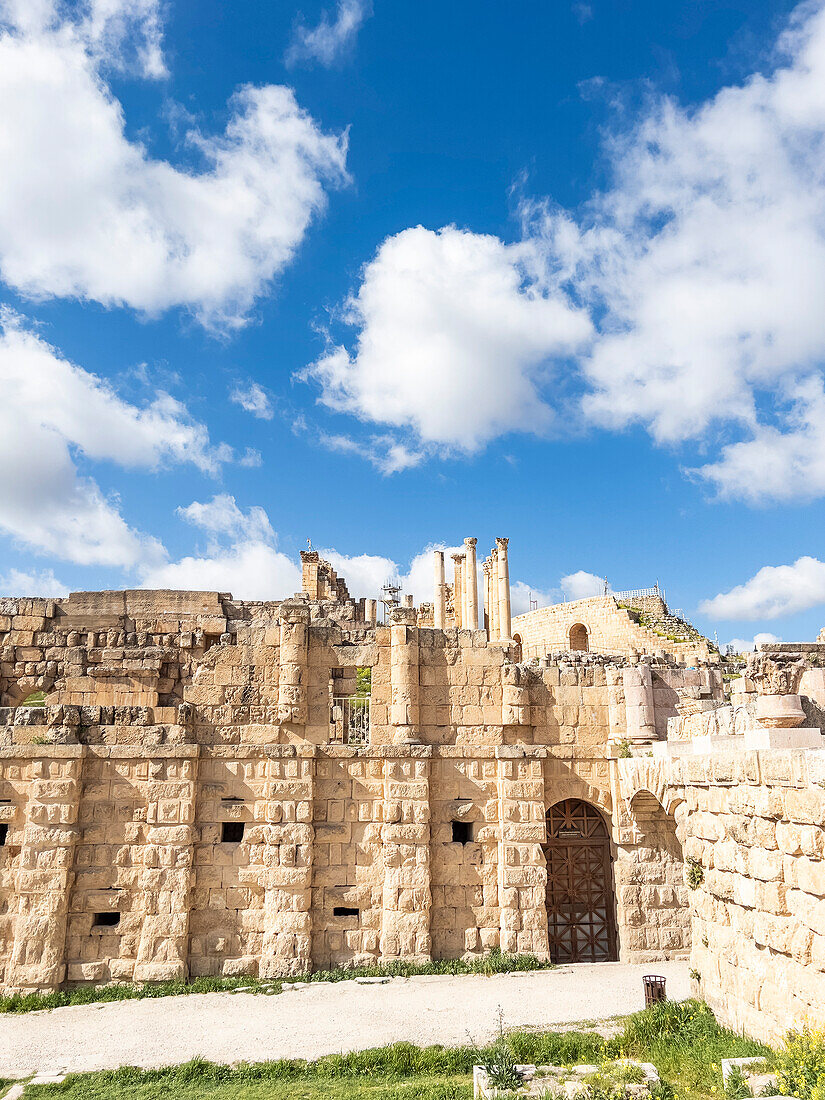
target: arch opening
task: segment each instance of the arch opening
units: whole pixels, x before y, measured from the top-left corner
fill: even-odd
[[[609,833],[604,818],[593,805],[578,799],[568,799],[551,806],[547,813],[547,841],[544,847],[547,869],[546,903],[548,922],[548,936],[551,961],[558,963],[616,961],[618,955],[612,861]]]
[[[587,628],[584,624],[578,623],[571,626],[569,633],[569,649],[572,651],[589,651],[589,634]]]

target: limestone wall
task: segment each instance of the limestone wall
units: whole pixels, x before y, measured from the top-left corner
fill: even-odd
[[[631,821],[636,800],[650,806],[653,798],[671,810],[678,822],[678,834],[695,888],[687,891],[692,927],[691,965],[698,974],[697,991],[725,1024],[771,1042],[779,1042],[787,1030],[808,1023],[818,1027],[825,1016],[825,749],[748,751],[743,747],[716,751],[713,755],[685,755],[675,759],[618,761],[617,798]]]

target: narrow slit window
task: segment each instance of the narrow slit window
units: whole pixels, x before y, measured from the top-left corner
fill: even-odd
[[[243,840],[244,832],[244,823],[231,821],[222,823],[221,841],[224,843],[239,843]]]
[[[99,912],[94,915],[93,928],[114,927],[118,925],[120,921],[120,912],[106,911],[108,912]]]
[[[453,843],[459,843],[463,845],[472,842],[472,823],[465,821],[451,821],[452,831],[452,839]]]
[[[335,906],[333,909],[333,915],[337,917],[360,917],[360,909],[351,907],[341,906]]]
[[[0,846],[5,846],[8,832],[8,823],[0,823]]]

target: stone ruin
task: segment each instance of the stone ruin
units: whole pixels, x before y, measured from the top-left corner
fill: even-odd
[[[654,608],[634,621],[612,596],[570,604],[589,645],[558,646],[558,632],[511,616],[506,538],[482,565],[480,601],[474,539],[467,539],[453,585],[445,584],[443,554],[435,552],[433,600],[417,607],[394,594],[356,599],[316,551],[302,553],[302,592],[282,602],[248,602],[217,592],[124,591],[71,594],[67,599],[0,599],[0,983],[5,990],[49,990],[69,984],[159,980],[210,975],[296,976],[313,968],[479,956],[495,948],[565,962],[691,958],[697,989],[725,1021],[767,1039],[825,1014],[825,755],[822,736],[825,678],[812,653],[767,651],[728,687],[718,654],[706,639],[689,651],[652,626]]]

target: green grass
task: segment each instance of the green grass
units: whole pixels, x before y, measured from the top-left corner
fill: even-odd
[[[350,980],[356,977],[411,977],[421,975],[454,975],[477,974],[489,976],[493,974],[553,969],[555,965],[528,954],[506,954],[494,949],[488,954],[473,960],[442,960],[419,965],[402,961],[384,965],[316,971],[308,975],[265,981],[250,977],[225,978],[215,977],[198,978],[190,982],[173,981],[139,985],[124,983],[101,986],[81,986],[73,989],[48,993],[16,994],[0,997],[0,1013],[19,1013],[91,1003],[225,991],[248,986],[255,992],[280,993],[282,981],[330,982]]]
[[[62,1085],[29,1087],[26,1100],[190,1100],[382,1100],[470,1100],[472,1066],[488,1057],[494,1048],[477,1049],[471,1045],[456,1048],[428,1047],[400,1043],[384,1048],[322,1058],[313,1063],[286,1060],[228,1067],[199,1060],[155,1072],[127,1068],[112,1072],[72,1075]],[[518,1062],[570,1065],[585,1062],[598,1064],[624,1057],[655,1063],[666,1086],[672,1086],[678,1100],[724,1100],[720,1065],[722,1057],[773,1056],[767,1047],[719,1027],[709,1009],[697,1001],[658,1005],[625,1019],[622,1034],[609,1040],[593,1032],[573,1031],[557,1033],[512,1032],[503,1039]]]

